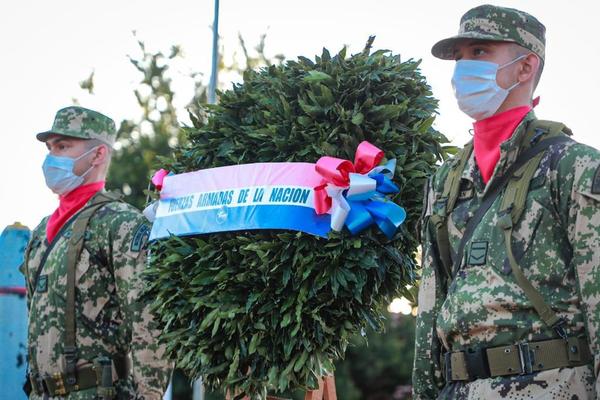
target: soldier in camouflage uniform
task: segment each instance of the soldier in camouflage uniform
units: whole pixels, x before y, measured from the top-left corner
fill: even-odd
[[[493,399],[594,399],[600,394],[600,155],[598,151],[568,138],[569,129],[558,123],[537,120],[531,108],[533,94],[545,57],[545,27],[531,15],[514,9],[483,5],[469,11],[462,17],[458,36],[439,41],[431,50],[437,58],[457,60],[453,82],[460,108],[477,121],[495,117],[520,105],[529,107],[508,138],[499,145],[499,158],[486,184],[471,142],[454,158],[445,162],[428,183],[424,207],[423,254],[413,376],[414,397],[418,399]],[[484,73],[473,72],[481,69],[493,72],[489,83]],[[461,74],[476,78],[463,85]],[[536,164],[531,164],[533,148],[537,149]]]
[[[34,231],[27,250],[24,268],[28,285],[29,327],[29,381],[31,388],[30,399],[161,399],[170,374],[170,364],[164,357],[164,347],[157,343],[158,332],[146,304],[139,299],[142,283],[140,275],[146,264],[146,243],[149,232],[147,221],[139,211],[102,189],[116,135],[115,124],[111,119],[99,113],[79,107],[68,107],[58,111],[51,130],[37,135],[38,139],[46,143],[50,152],[44,164],[45,181],[53,191],[60,194],[61,204],[72,193],[86,187],[97,187],[85,202],[48,238],[52,217],[45,217]],[[73,280],[71,294],[69,279]]]

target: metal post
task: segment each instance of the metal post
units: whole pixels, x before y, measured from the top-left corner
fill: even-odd
[[[219,8],[219,0],[215,0],[214,7],[213,36],[212,61],[211,76],[208,89],[208,103],[212,104],[216,104],[216,91],[218,79],[218,61],[219,56],[218,45],[218,41],[219,37],[218,32]],[[193,400],[204,400],[204,389],[200,378],[193,383]]]
[[[194,382],[193,387],[193,400],[204,400],[204,388],[201,379],[199,379]]]
[[[211,105],[216,103],[216,91],[218,79],[218,60],[219,56],[218,47],[218,30],[219,8],[219,0],[215,0],[214,12],[213,33],[212,65],[211,76],[208,91],[208,101]]]
[[[212,66],[210,76],[210,82],[208,85],[208,100],[209,104],[215,104],[217,101],[217,77],[219,73],[219,0],[215,0],[215,17],[213,23],[213,43]],[[197,379],[194,383],[194,387],[192,396],[193,400],[204,400],[204,389],[201,379]]]
[[[25,400],[26,396],[22,389],[25,380],[27,356],[27,313],[25,279],[19,271],[19,267],[23,261],[24,252],[30,237],[30,230],[22,225],[16,224],[7,227],[0,233],[0,342],[2,346],[0,353],[0,384],[2,391],[1,398],[20,400]]]

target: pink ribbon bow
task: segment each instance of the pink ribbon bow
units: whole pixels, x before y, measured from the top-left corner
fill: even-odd
[[[152,175],[151,181],[154,185],[158,191],[162,190],[163,182],[164,179],[169,173],[170,172],[164,169],[159,169],[161,170],[156,171],[153,176]]]
[[[354,163],[347,160],[326,156],[321,157],[317,162],[315,169],[323,178],[321,184],[314,188],[315,210],[317,214],[321,215],[329,212],[332,207],[333,199],[328,192],[328,187],[336,187],[336,189],[347,189],[350,185],[350,173],[366,174],[379,164],[384,156],[384,152],[367,141],[363,141],[359,145],[356,150]]]

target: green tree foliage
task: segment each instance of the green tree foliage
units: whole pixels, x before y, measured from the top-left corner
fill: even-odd
[[[85,90],[90,94],[94,94],[94,76],[95,72],[93,70],[87,79],[80,81],[79,85],[81,89]]]
[[[271,58],[267,57],[265,53],[266,40],[267,34],[262,34],[258,43],[254,48],[253,54],[249,51],[244,39],[240,33],[238,36],[239,46],[239,50],[233,52],[232,59],[230,64],[225,63],[222,56],[219,63],[219,70],[227,72],[242,73],[258,69],[262,67],[275,64],[277,65],[281,65],[285,58],[282,54],[278,54]],[[238,51],[241,51],[243,57],[242,61],[239,60]]]
[[[301,233],[278,231],[236,232],[160,240],[153,246],[148,289],[169,352],[192,377],[202,376],[209,388],[238,388],[253,398],[264,398],[267,390],[281,391],[315,386],[319,376],[333,371],[333,362],[342,357],[352,336],[366,328],[382,329],[384,308],[414,280],[417,224],[421,210],[422,186],[437,162],[446,156],[445,137],[432,128],[437,102],[414,60],[403,61],[386,51],[370,52],[372,37],[362,53],[347,57],[345,48],[333,57],[326,49],[313,61],[304,57],[282,64],[244,73],[244,83],[220,94],[220,104],[210,107],[207,124],[194,119],[194,127],[186,129],[189,146],[178,147],[174,158],[164,166],[177,173],[212,167],[253,162],[315,161],[324,154],[351,160],[359,142],[368,140],[384,150],[387,158],[397,158],[396,181],[403,190],[393,199],[407,209],[408,219],[393,240],[389,241],[374,228],[356,237],[333,233],[328,240]]]
[[[414,350],[415,318],[410,316],[387,314],[384,323],[385,332],[379,332],[372,330],[367,330],[365,336],[356,335],[351,339],[344,359],[338,361],[335,365],[335,374],[336,388],[338,399],[342,400],[402,400],[410,398],[412,369]],[[286,393],[285,397],[300,400],[304,400],[304,393],[300,392]]]
[[[348,375],[354,386],[347,397],[343,395],[344,385],[339,388],[340,399],[350,399],[353,393],[358,392],[357,400],[383,400],[402,399],[406,398],[410,389],[414,349],[415,320],[413,316],[389,315],[385,322],[385,334],[371,331],[368,332],[366,341],[361,337],[354,337],[347,351],[345,360],[337,364],[336,376]]]
[[[414,350],[415,318],[411,316],[388,314],[384,322],[385,332],[379,332],[368,330],[365,337],[361,335],[356,335],[351,339],[344,359],[335,362],[335,376],[337,396],[341,400],[402,400],[410,398],[412,369]],[[304,400],[304,392],[298,391],[292,393],[284,393],[282,397],[298,400]],[[224,400],[223,394],[216,392],[206,394],[206,400]]]
[[[143,42],[138,41],[142,56],[138,59],[130,57],[130,61],[142,75],[139,87],[133,92],[142,111],[140,119],[125,120],[121,122],[118,132],[118,142],[112,157],[111,165],[109,170],[107,186],[120,190],[127,196],[125,200],[139,208],[144,208],[146,201],[145,190],[148,186],[150,175],[157,165],[159,157],[169,155],[173,147],[181,143],[184,139],[173,103],[174,93],[171,88],[171,80],[166,72],[169,68],[169,61],[181,55],[181,49],[177,46],[173,46],[167,56],[160,52],[153,53],[148,51]]]
[[[130,62],[140,73],[142,77],[134,93],[141,110],[141,115],[133,119],[123,120],[119,126],[118,143],[114,152],[108,176],[107,187],[119,190],[125,194],[125,200],[141,209],[145,206],[147,197],[146,191],[150,177],[160,163],[160,158],[169,155],[178,144],[182,144],[185,139],[173,102],[175,94],[171,87],[172,81],[168,73],[171,62],[182,56],[182,48],[173,45],[167,55],[162,52],[150,52],[142,41],[137,41],[142,55],[138,58],[130,57]],[[262,35],[258,44],[250,52],[240,34],[239,41],[243,61],[238,60],[236,50],[230,63],[225,63],[222,56],[224,49],[220,51],[219,70],[241,74],[245,71],[275,63],[281,63],[283,56],[277,54],[272,60],[265,55],[265,41],[266,35]],[[207,99],[207,88],[202,82],[202,73],[195,72],[190,75],[194,79],[195,91],[194,96],[189,102],[187,108],[194,118],[202,122],[205,118],[203,106]],[[94,72],[87,78],[80,82],[80,87],[92,94],[94,89]]]

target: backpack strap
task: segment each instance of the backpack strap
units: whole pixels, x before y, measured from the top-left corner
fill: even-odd
[[[534,157],[526,164],[514,173],[514,178],[509,181],[503,196],[500,208],[500,213],[510,212],[513,224],[517,223],[524,212],[526,200],[532,178],[537,170],[543,156],[543,152]],[[530,123],[528,130],[525,136],[525,141],[530,140],[528,146],[532,147],[539,139],[543,134],[545,139],[560,136],[564,136],[563,132],[570,136],[572,131],[563,124],[558,122],[541,120],[535,120]]]
[[[540,293],[525,276],[514,255],[512,248],[512,234],[513,228],[520,219],[525,209],[527,196],[532,179],[539,166],[544,153],[540,152],[518,169],[507,183],[499,210],[499,216],[497,224],[504,234],[504,241],[508,260],[517,283],[524,292],[543,322],[549,327],[553,328],[561,337],[566,339],[567,335],[564,329],[564,320],[558,316],[544,300]],[[569,135],[571,131],[563,124],[551,121],[536,120],[531,123],[525,138],[529,140],[532,147],[540,136],[544,135],[546,139],[564,136],[563,132]]]
[[[451,249],[447,223],[447,218],[454,208],[460,191],[460,182],[464,168],[470,157],[473,147],[472,141],[465,145],[462,151],[458,157],[458,161],[452,166],[446,178],[441,198],[437,201],[442,204],[430,217],[431,222],[433,223],[436,230],[436,239],[439,256],[446,274],[446,278],[451,279],[452,263]]]
[[[67,282],[65,320],[65,341],[63,350],[66,363],[66,369],[65,371],[67,383],[72,386],[77,382],[76,371],[77,354],[76,343],[75,310],[75,289],[76,265],[83,247],[87,226],[93,215],[97,210],[108,203],[120,200],[120,196],[116,194],[108,192],[98,192],[92,199],[87,207],[78,215],[73,223],[73,226],[67,249]]]

